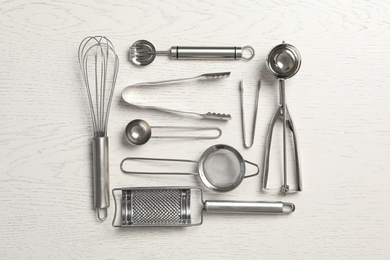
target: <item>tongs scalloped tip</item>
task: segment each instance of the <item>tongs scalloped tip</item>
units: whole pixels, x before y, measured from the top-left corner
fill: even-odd
[[[206,73],[199,76],[199,78],[201,77],[205,77],[207,79],[217,79],[228,78],[230,76],[231,72],[219,72],[217,73]]]
[[[205,113],[207,114],[202,114],[201,116],[206,119],[210,119],[227,120],[231,120],[232,118],[230,114],[219,113],[209,112]]]
[[[190,111],[182,111],[156,106],[149,106],[137,104],[133,103],[130,99],[129,90],[135,87],[141,87],[156,86],[165,84],[169,84],[182,82],[187,81],[203,79],[212,79],[210,80],[226,78],[230,76],[231,72],[218,72],[216,73],[207,73],[199,75],[194,77],[177,79],[160,81],[138,83],[125,87],[122,92],[122,99],[130,105],[143,109],[156,110],[164,112],[172,113],[185,114],[199,116],[205,119],[220,120],[231,120],[231,115],[229,114],[222,113],[208,112],[204,114],[199,113]]]

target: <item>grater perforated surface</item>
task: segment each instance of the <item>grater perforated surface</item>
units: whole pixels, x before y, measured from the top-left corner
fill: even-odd
[[[178,224],[182,223],[181,204],[182,195],[181,190],[177,189],[168,189],[164,190],[154,189],[150,189],[146,190],[134,190],[133,193],[132,205],[133,209],[132,222],[136,225],[145,225],[168,224]]]

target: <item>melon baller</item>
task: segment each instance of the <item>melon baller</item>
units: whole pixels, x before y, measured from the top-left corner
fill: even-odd
[[[135,65],[140,66],[144,66],[148,65],[153,62],[157,55],[163,55],[168,56],[172,59],[197,60],[233,60],[242,59],[248,61],[254,57],[255,53],[254,49],[249,45],[242,47],[204,47],[172,46],[169,51],[157,51],[152,43],[146,40],[138,40],[130,47],[129,58],[131,62]]]
[[[269,53],[266,63],[268,70],[279,80],[279,105],[270,123],[266,139],[265,154],[263,173],[263,189],[267,190],[269,168],[270,152],[273,129],[278,118],[281,118],[283,123],[283,183],[280,189],[280,193],[284,195],[295,192],[302,191],[302,182],[300,162],[297,135],[286,101],[285,92],[285,80],[295,75],[299,71],[301,64],[301,56],[297,48],[289,44],[283,42],[283,43],[276,46]],[[292,134],[296,176],[297,186],[296,190],[290,190],[287,179],[287,127],[289,128]]]

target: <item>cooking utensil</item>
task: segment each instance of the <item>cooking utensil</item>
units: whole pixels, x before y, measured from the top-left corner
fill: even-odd
[[[96,210],[96,215],[99,220],[104,221],[107,217],[107,209],[110,205],[109,194],[109,175],[108,144],[107,129],[109,114],[119,66],[119,59],[110,40],[105,37],[99,36],[93,37],[86,37],[80,44],[78,52],[78,57],[81,71],[84,79],[92,121],[93,129],[93,166],[94,200],[94,206]],[[90,84],[94,84],[93,88]]]
[[[222,133],[221,129],[217,127],[207,127],[185,126],[178,126],[174,127],[170,126],[150,126],[145,120],[137,119],[130,122],[127,126],[125,130],[125,137],[127,141],[131,144],[136,145],[142,145],[148,142],[152,138],[167,138],[172,139],[176,138],[181,139],[216,139],[220,137]],[[178,132],[185,133],[182,135],[173,136],[171,135],[152,135],[152,129],[169,130],[175,130]],[[190,135],[187,133],[192,131],[194,131],[207,133],[207,131],[216,131],[219,133],[216,135]]]
[[[124,159],[121,163],[120,167],[123,173],[130,174],[149,174],[172,175],[198,175],[202,183],[211,190],[219,192],[226,192],[237,188],[244,178],[256,176],[259,172],[259,169],[257,165],[251,162],[244,160],[238,151],[232,147],[227,145],[219,144],[210,147],[204,152],[198,161],[178,159],[149,158],[139,157],[129,157]],[[163,172],[131,171],[125,170],[123,166],[125,162],[130,160],[170,162],[177,162],[194,163],[198,164],[197,172]],[[255,166],[257,168],[257,172],[253,174],[245,176],[246,168],[245,163]]]
[[[257,118],[258,104],[260,91],[261,85],[261,79],[260,79],[258,84],[256,96],[255,106],[255,110],[252,123],[252,135],[249,144],[247,144],[246,139],[245,117],[244,104],[243,95],[244,97],[244,92],[243,79],[240,83],[240,87],[241,107],[241,113],[242,125],[243,139],[244,147],[246,148],[250,148],[253,146],[255,135]]]
[[[214,80],[219,79],[226,78],[230,76],[230,72],[222,72],[218,73],[208,73],[204,74],[194,77],[178,79],[160,81],[139,83],[135,84],[125,87],[122,93],[122,97],[124,101],[133,106],[143,109],[156,110],[164,112],[177,114],[188,115],[192,115],[199,116],[205,119],[220,120],[231,120],[231,115],[229,114],[209,112],[203,114],[194,112],[184,111],[169,109],[157,106],[147,106],[139,104],[134,103],[134,99],[131,94],[131,90],[137,87],[147,87],[168,85],[176,83],[181,83],[196,80],[203,80],[201,79],[210,80]]]
[[[282,117],[283,125],[283,183],[280,189],[280,192],[285,195],[292,192],[302,191],[302,182],[297,133],[292,119],[286,103],[285,90],[285,80],[295,75],[298,71],[301,65],[301,56],[297,48],[289,44],[283,42],[282,44],[278,45],[272,49],[268,56],[266,64],[269,71],[279,80],[279,105],[272,119],[267,133],[264,168],[263,188],[267,189],[271,143],[272,139],[272,135],[275,123],[278,118]],[[287,183],[287,150],[286,146],[287,140],[287,127],[291,130],[293,139],[293,146],[294,152],[297,183],[297,190],[290,190],[289,186]]]
[[[179,226],[184,227],[200,225],[203,223],[203,213],[222,213],[229,214],[233,213],[252,214],[290,214],[296,209],[293,203],[277,201],[275,202],[251,201],[203,200],[203,192],[200,188],[182,187],[146,187],[137,188],[133,187],[131,188],[117,188],[112,191],[115,204],[115,211],[112,226],[117,227],[161,226]],[[191,190],[195,190],[200,192],[202,208],[199,222],[192,223],[191,208]],[[117,204],[116,194],[120,192],[121,198]],[[120,224],[118,224],[117,215],[118,210],[120,213]]]
[[[130,48],[129,57],[133,64],[140,66],[144,66],[148,65],[153,62],[153,61],[157,55],[163,55],[168,56],[172,59],[195,59],[199,60],[232,59],[237,59],[250,60],[254,57],[255,53],[254,49],[250,46],[238,47],[192,47],[172,46],[169,51],[157,51],[151,42],[144,40],[139,40],[134,43]],[[249,56],[244,54],[245,51],[249,52]]]

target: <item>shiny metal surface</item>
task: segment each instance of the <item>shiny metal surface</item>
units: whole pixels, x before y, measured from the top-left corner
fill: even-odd
[[[125,132],[125,137],[127,141],[131,144],[136,145],[142,145],[148,142],[152,138],[182,139],[216,139],[220,137],[222,133],[221,129],[217,127],[208,127],[186,126],[151,126],[145,121],[140,119],[136,119],[131,121],[126,127]],[[172,132],[177,132],[177,135],[152,135],[152,129],[161,130],[168,130]],[[196,135],[190,134],[195,131],[205,135]],[[212,133],[214,132],[215,134],[210,135],[210,131]],[[181,135],[178,134],[181,133]]]
[[[93,140],[93,166],[94,200],[94,206],[96,209],[97,218],[100,220],[105,220],[107,217],[107,209],[110,205],[109,192],[109,166],[108,137],[95,137]]]
[[[201,80],[217,80],[227,78],[230,76],[231,72],[216,72],[212,73],[206,73],[192,77],[183,78],[177,79],[166,80],[149,82],[143,82],[130,85],[125,88],[144,87],[159,86],[172,84],[188,82],[188,81]],[[122,98],[123,96],[123,91],[122,93]]]
[[[146,143],[150,140],[152,133],[151,127],[150,126],[147,122],[143,120],[137,119],[138,120],[133,120],[129,123],[128,124],[125,129],[125,137],[127,141],[131,144],[136,145],[142,145]]]
[[[273,75],[279,79],[286,79],[291,77],[295,75],[299,71],[301,64],[301,57],[300,53],[297,48],[292,45],[283,42],[283,43],[276,46],[271,50],[267,58],[266,64],[268,69]]]
[[[179,159],[152,158],[138,157],[128,157],[122,160],[120,167],[121,171],[126,174],[143,174],[150,175],[148,174],[167,175],[198,175],[204,186],[213,191],[220,192],[228,192],[238,187],[244,178],[252,177],[258,175],[259,171],[257,164],[244,160],[240,153],[237,150],[230,146],[222,144],[218,144],[207,148],[198,161]],[[130,161],[159,162],[181,162],[194,164],[198,164],[197,171],[179,172],[169,170],[165,171],[156,171],[134,170],[135,169],[126,170],[125,163]],[[250,164],[256,168],[256,172],[246,176],[246,168],[245,164]]]
[[[272,133],[276,122],[278,118],[281,118],[283,123],[283,182],[279,191],[284,195],[293,192],[302,191],[302,181],[298,142],[297,134],[290,114],[286,103],[285,86],[285,79],[289,78],[297,73],[301,65],[301,57],[297,49],[293,45],[283,43],[273,48],[267,58],[267,67],[272,74],[278,78],[279,82],[279,105],[272,119],[267,133],[263,171],[263,188],[267,189],[269,171],[270,149],[271,149]],[[291,190],[288,184],[287,175],[287,132],[289,128],[293,138],[293,146],[295,163],[295,167],[297,186],[297,190]]]
[[[233,201],[211,200],[207,200],[204,204],[204,208],[206,213],[250,213],[273,214],[288,214],[294,211],[295,207],[293,203],[275,202],[266,202],[258,201],[254,202],[240,201]]]
[[[108,177],[109,173],[108,160],[108,145],[107,128],[110,109],[119,67],[119,59],[110,40],[105,37],[99,36],[87,37],[80,43],[78,53],[79,63],[86,89],[92,122],[94,139],[93,140],[93,163],[94,203],[98,219],[102,221],[107,218],[107,207],[109,207],[109,182]]]
[[[133,64],[141,66],[145,66],[151,63],[152,63],[156,56],[156,50],[154,46],[149,41],[143,40],[137,40],[130,48],[129,57]]]
[[[204,185],[210,190],[218,192],[225,192],[233,190],[240,185],[244,178],[256,176],[259,172],[259,170],[256,164],[246,161],[237,150],[230,146],[222,144],[218,144],[210,147],[202,154],[198,164],[198,171],[199,177]],[[245,162],[257,167],[257,172],[253,174],[245,176],[246,170]]]
[[[255,107],[255,111],[253,115],[252,124],[252,131],[251,140],[247,144],[245,121],[244,99],[244,88],[243,79],[240,83],[240,90],[241,110],[241,121],[242,125],[243,143],[245,148],[251,148],[253,145],[255,137],[257,119],[257,115],[259,102],[259,97],[261,86],[261,78],[258,83],[257,91],[256,94]]]
[[[203,217],[204,213],[219,213],[228,214],[232,213],[251,214],[289,214],[295,211],[295,204],[287,202],[243,201],[203,200],[203,192],[200,188],[182,187],[130,187],[128,188],[117,188],[112,191],[115,204],[115,210],[112,223],[113,227],[184,227],[201,225],[203,222]],[[200,214],[199,222],[193,223],[191,213],[191,190],[199,190],[203,209]],[[121,192],[120,201],[117,202],[116,193]]]
[[[140,66],[145,66],[150,64],[154,60],[157,55],[163,55],[168,56],[172,59],[197,60],[226,60],[237,59],[250,60],[254,57],[255,53],[254,49],[249,45],[242,47],[202,47],[180,46],[172,46],[169,51],[157,51],[151,42],[144,40],[139,40],[134,43],[130,48],[129,57],[133,64]]]
[[[246,46],[242,48],[240,47],[199,47],[177,46],[173,46],[170,50],[170,59],[182,59],[186,60],[190,59],[195,60],[211,60],[216,59],[221,60],[238,59],[251,60],[254,56],[254,49],[250,46]],[[249,55],[244,55],[243,51],[249,51]]]
[[[115,209],[112,224],[115,227],[185,227],[198,225],[202,224],[203,220],[202,215],[199,223],[193,223],[191,217],[191,187],[132,187],[130,188],[117,188],[112,190],[115,205]],[[117,201],[116,193],[120,192],[120,200]]]
[[[124,214],[122,214],[122,225],[146,226],[153,225],[163,226],[168,225],[183,225],[185,226],[191,224],[190,205],[190,189],[165,189],[160,187],[158,188],[123,190],[122,193],[122,202]]]
[[[140,88],[167,85],[177,83],[182,83],[195,80],[216,80],[226,78],[230,76],[230,72],[221,72],[217,73],[209,73],[203,74],[193,77],[177,79],[160,81],[150,82],[144,82],[131,85],[124,88],[122,92],[122,99],[130,105],[143,109],[155,110],[170,113],[185,115],[189,115],[201,117],[205,119],[216,120],[230,120],[231,116],[230,114],[210,112],[204,113],[200,113],[187,111],[183,111],[156,106],[144,105],[138,104],[134,102],[134,98],[131,94],[131,90],[134,88]]]

